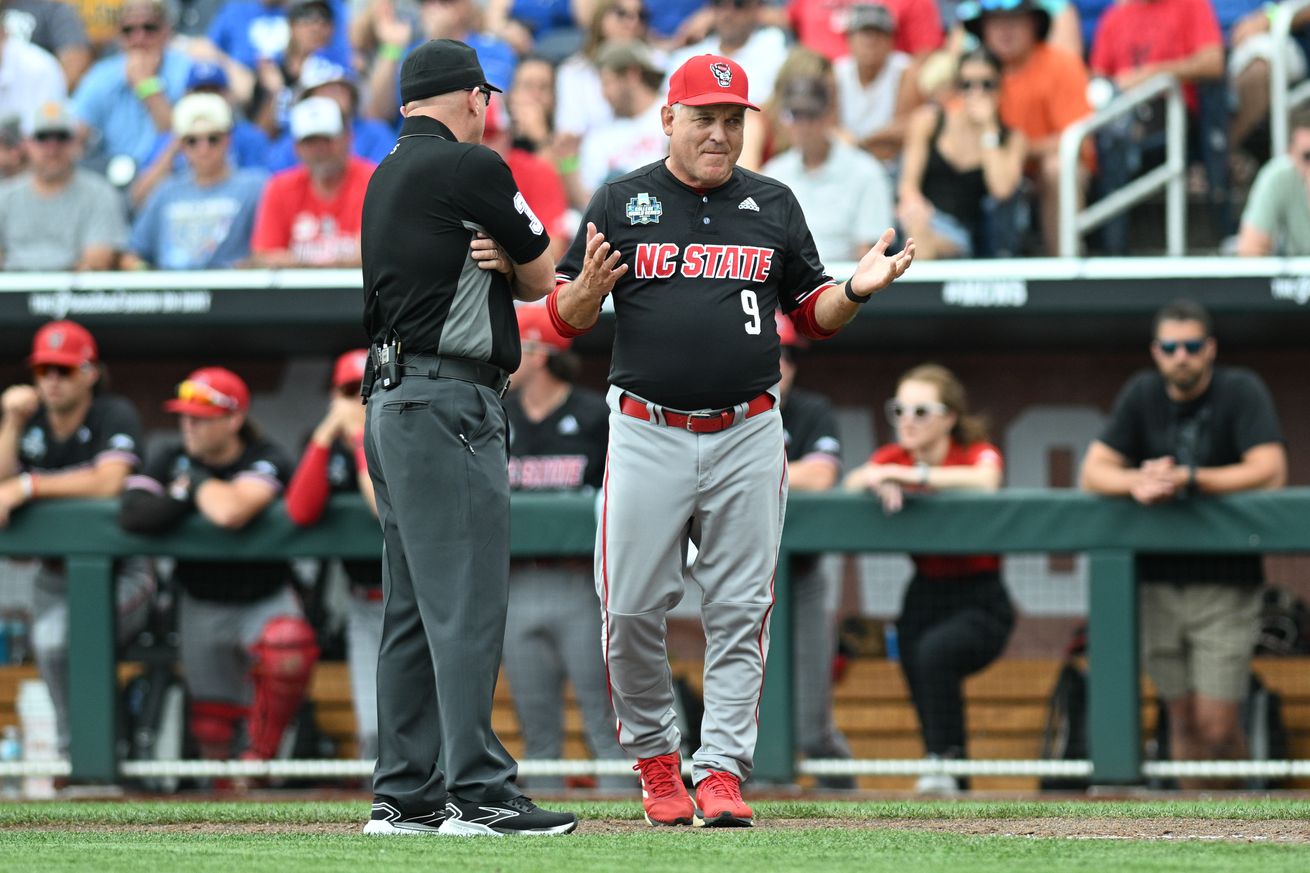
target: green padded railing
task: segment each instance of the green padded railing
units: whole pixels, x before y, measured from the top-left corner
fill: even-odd
[[[903,512],[887,517],[868,495],[792,494],[777,575],[770,658],[762,704],[756,774],[764,779],[787,781],[793,776],[788,554],[806,552],[1084,552],[1089,554],[1090,738],[1094,782],[1130,784],[1140,779],[1140,722],[1134,553],[1155,551],[1276,552],[1310,551],[1310,487],[1280,491],[1186,501],[1154,507],[1059,490],[1014,490],[985,495],[910,497]],[[101,501],[49,501],[22,508],[0,532],[0,556],[54,556],[66,558],[70,590],[70,724],[73,779],[114,782],[117,769],[112,558],[136,554],[234,560],[307,556],[359,558],[380,555],[380,531],[358,497],[335,498],[319,526],[298,530],[276,506],[241,532],[223,531],[193,516],[164,537],[126,535],[116,526],[116,503]],[[521,556],[590,555],[595,540],[594,498],[586,495],[524,495],[513,497],[512,551]]]

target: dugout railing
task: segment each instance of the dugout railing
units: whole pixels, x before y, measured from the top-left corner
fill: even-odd
[[[791,781],[799,770],[793,752],[788,556],[814,552],[908,552],[947,554],[1030,552],[1085,553],[1089,568],[1089,761],[947,762],[945,772],[1077,776],[1102,784],[1133,784],[1148,774],[1170,775],[1171,763],[1143,765],[1134,554],[1155,551],[1290,553],[1310,551],[1310,487],[1187,501],[1147,508],[1128,500],[1104,499],[1069,490],[1018,490],[911,498],[903,512],[887,517],[871,496],[834,493],[791,496],[775,585],[777,605],[772,620],[772,645],[760,713],[757,776],[774,781]],[[232,560],[308,557],[368,558],[380,555],[379,529],[358,498],[337,497],[317,527],[297,529],[277,506],[240,532],[223,531],[193,516],[167,535],[148,537],[124,533],[116,523],[116,503],[105,501],[49,501],[22,509],[0,533],[0,556],[60,557],[66,561],[69,590],[70,763],[0,765],[0,772],[67,774],[79,781],[111,783],[123,776],[220,774],[340,776],[368,772],[367,761],[210,762],[121,762],[118,758],[112,562],[117,557],[143,554],[184,558]],[[512,552],[520,556],[586,556],[592,553],[595,527],[593,498],[583,495],[516,495],[513,502]],[[807,762],[799,766],[803,773],[913,774],[925,770],[922,761]],[[1264,762],[1263,775],[1310,775],[1310,761]],[[561,772],[572,764],[526,762],[522,772]]]

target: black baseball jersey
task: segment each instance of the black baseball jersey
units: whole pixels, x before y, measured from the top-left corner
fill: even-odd
[[[793,387],[789,392],[780,410],[788,460],[796,461],[816,455],[829,456],[835,462],[840,464],[841,449],[835,414],[829,400],[824,396],[815,392]]]
[[[556,490],[576,490],[583,487],[600,488],[603,481],[608,441],[608,406],[603,397],[594,392],[574,387],[562,405],[540,422],[532,422],[526,417],[516,392],[504,398],[509,426],[509,479],[511,489],[527,491]]]
[[[220,468],[210,467],[190,458],[179,443],[151,454],[145,465],[143,474],[129,479],[127,487],[164,495],[174,481],[198,471],[200,476],[231,482],[246,478],[253,478],[266,483],[281,493],[295,466],[282,450],[266,440],[258,439],[248,443],[235,462]],[[192,596],[198,599],[227,602],[249,602],[272,595],[292,578],[291,568],[286,561],[229,562],[217,561],[178,560],[173,578]]]
[[[1126,384],[1100,437],[1101,442],[1123,455],[1130,466],[1138,466],[1145,460],[1171,455],[1178,464],[1212,467],[1238,463],[1249,449],[1259,445],[1284,442],[1279,421],[1269,390],[1257,374],[1247,369],[1217,366],[1208,389],[1198,398],[1179,404],[1168,398],[1163,377],[1155,370],[1140,371]],[[1138,558],[1138,578],[1148,581],[1259,583],[1264,577],[1260,555],[1192,555],[1143,555]]]
[[[397,335],[403,342],[402,353],[442,354],[487,361],[511,372],[519,366],[520,346],[510,284],[503,274],[478,268],[468,249],[477,229],[495,239],[516,263],[530,262],[545,252],[550,242],[543,226],[528,206],[502,157],[483,145],[459,142],[444,124],[424,116],[405,118],[396,146],[371,175],[361,216],[365,330],[375,344]]]
[[[333,442],[328,456],[327,475],[331,494],[359,494],[358,472],[353,451],[338,440]],[[368,587],[381,587],[381,564],[379,560],[357,559],[341,561],[346,573],[353,584]]]
[[[82,425],[65,440],[57,440],[50,428],[47,412],[44,406],[37,410],[22,433],[18,448],[18,459],[21,470],[36,473],[62,471],[80,467],[91,467],[103,460],[123,460],[134,470],[140,466],[141,423],[135,407],[125,398],[114,395],[98,395],[93,398]]]
[[[558,282],[572,281],[580,273],[586,244],[586,222],[592,222],[621,253],[629,269],[612,290],[616,327],[610,382],[665,407],[684,410],[725,407],[750,400],[779,381],[779,345],[774,318],[776,307],[788,313],[833,281],[824,270],[798,202],[790,189],[778,181],[737,167],[724,186],[701,192],[682,183],[659,161],[602,185],[592,198],[578,234],[558,269]]]

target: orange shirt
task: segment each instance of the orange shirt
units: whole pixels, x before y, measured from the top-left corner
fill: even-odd
[[[1063,130],[1072,123],[1091,113],[1086,94],[1089,80],[1087,69],[1078,57],[1058,47],[1040,43],[1023,66],[1003,75],[999,109],[1002,124],[1021,131],[1030,143],[1036,143]]]

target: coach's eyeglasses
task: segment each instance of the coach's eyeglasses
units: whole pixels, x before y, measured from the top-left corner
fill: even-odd
[[[489,106],[492,96],[492,92],[484,86],[480,85],[464,89],[465,91],[474,92],[476,91],[481,93],[484,99],[484,104]]]
[[[1207,338],[1179,341],[1154,341],[1155,346],[1165,357],[1172,357],[1181,349],[1189,356],[1198,355],[1204,349]]]
[[[916,422],[923,422],[935,415],[945,415],[950,411],[948,406],[942,403],[905,404],[897,400],[893,399],[886,402],[885,409],[886,416],[893,425],[907,417]]]
[[[176,393],[177,399],[184,402],[230,410],[235,410],[239,408],[239,404],[236,399],[203,382],[192,380],[185,380],[177,386]]]

